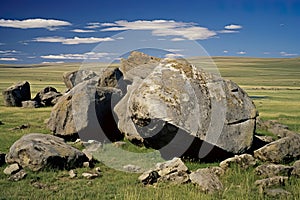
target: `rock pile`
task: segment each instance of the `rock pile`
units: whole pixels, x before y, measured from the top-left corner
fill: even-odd
[[[58,92],[55,88],[51,87],[50,86],[46,87],[36,94],[36,95],[31,101],[31,95],[30,86],[29,82],[25,81],[22,81],[24,82],[21,82],[11,86],[5,90],[3,92],[4,101],[6,106],[12,106],[28,108],[37,108],[43,106],[51,106],[55,105],[59,98],[62,94]]]

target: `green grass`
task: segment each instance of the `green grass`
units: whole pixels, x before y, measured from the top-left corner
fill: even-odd
[[[76,169],[79,175],[76,179],[69,179],[67,171],[56,171],[28,172],[27,178],[18,182],[8,181],[6,175],[2,173],[5,166],[0,167],[0,199],[243,199],[263,199],[254,185],[255,180],[259,178],[253,173],[253,169],[243,170],[237,167],[230,169],[221,179],[225,189],[221,193],[212,195],[201,193],[197,187],[190,183],[177,186],[167,183],[160,183],[154,186],[143,186],[137,179],[139,174],[122,172],[108,167],[100,162],[95,165],[100,166],[102,171],[102,177],[92,180],[88,180],[80,177],[80,173],[91,170],[83,168]],[[237,82],[253,99],[262,119],[275,119],[284,124],[288,125],[291,130],[300,132],[300,59],[268,59],[250,58],[216,57],[214,61],[223,77]],[[0,99],[0,120],[5,124],[0,126],[0,151],[8,152],[10,146],[23,135],[34,132],[50,134],[44,122],[49,116],[51,108],[26,109],[20,108],[6,108]],[[55,87],[62,92],[66,89],[62,81],[62,72],[75,70],[81,68],[79,63],[39,66],[28,68],[18,68],[11,66],[0,66],[0,87],[1,91],[16,82],[26,80],[31,83],[32,97],[44,87],[49,85]],[[292,177],[284,188],[292,193],[291,199],[300,199],[300,180]],[[156,151],[137,147],[127,142],[122,148],[125,152],[142,152],[147,153]],[[195,170],[199,168],[218,165],[218,163],[200,163],[184,160],[190,170]],[[11,130],[23,124],[30,124],[30,128],[22,130]],[[111,146],[107,146],[105,150],[114,153],[116,158],[121,155],[112,150]],[[33,186],[36,181],[42,184],[46,187],[41,189]],[[203,64],[203,61],[198,58],[193,58],[191,62]],[[128,154],[127,160],[137,159]],[[260,134],[270,134],[259,130]],[[120,161],[120,165],[124,164]]]

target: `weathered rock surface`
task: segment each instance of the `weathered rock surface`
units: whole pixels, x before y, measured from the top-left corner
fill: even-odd
[[[295,176],[300,177],[300,160],[299,160],[295,162],[293,166],[293,170],[291,174]]]
[[[267,177],[280,176],[290,176],[293,169],[293,167],[289,166],[282,165],[270,164],[264,164],[260,166],[258,166],[255,170],[256,174]]]
[[[255,185],[261,188],[266,188],[276,186],[284,186],[286,181],[288,180],[288,177],[282,176],[274,176],[274,177],[263,179],[255,181]]]
[[[153,57],[138,51],[134,51],[129,55],[128,59],[122,59],[120,69],[124,76],[124,79],[131,81],[137,77],[143,79],[147,77],[159,63],[162,60],[159,58]]]
[[[78,150],[66,144],[62,139],[52,135],[41,134],[35,133],[25,135],[14,143],[11,147],[9,152],[6,156],[6,161],[8,164],[13,163],[17,163],[23,168],[28,168],[33,171],[36,171],[48,168],[63,169],[74,168],[82,166],[83,162],[87,161],[85,154]]]
[[[281,138],[294,134],[294,132],[289,130],[288,127],[288,126],[282,124],[275,120],[269,120],[265,121],[259,120],[257,122],[257,127],[262,130],[265,130],[272,133],[276,136],[280,137]]]
[[[267,145],[255,151],[254,152],[254,157],[259,159],[263,161],[267,161],[275,163],[285,162],[289,162],[294,160],[300,157],[300,135],[298,134],[292,134],[287,137],[282,138]]]
[[[63,95],[54,88],[50,86],[46,87],[36,94],[36,95],[33,100],[37,102],[41,105],[44,106],[52,106],[56,104],[58,100],[58,99]]]
[[[263,191],[264,195],[274,198],[279,199],[285,197],[287,199],[289,199],[289,197],[291,194],[291,193],[281,188],[276,188],[274,189],[267,189]]]
[[[114,110],[119,118],[118,126],[128,139],[134,142],[139,142],[165,153],[167,158],[171,158],[175,156],[181,157],[187,150],[189,155],[193,152],[197,157],[205,157],[214,146],[226,152],[235,153],[242,153],[251,147],[255,126],[255,120],[257,113],[254,105],[252,101],[244,91],[234,83],[213,74],[207,73],[189,64],[182,61],[166,60],[155,59],[144,54],[132,53],[127,60],[122,61],[121,69],[125,77],[132,72],[136,74],[136,77],[132,78],[133,82],[128,88],[128,92],[116,106]],[[138,70],[134,70],[141,64],[147,66],[147,63],[151,65],[149,73],[138,74]],[[207,144],[202,146],[203,141]]]
[[[157,164],[154,170],[150,170],[146,172],[144,172],[140,177],[139,175],[139,180],[144,184],[151,184],[155,183],[159,181],[171,181],[173,185],[174,184],[181,184],[187,182],[189,179],[188,173],[188,169],[185,165],[180,158],[172,158],[174,159],[161,163],[157,163]]]
[[[19,181],[25,178],[27,175],[26,171],[23,169],[21,169],[21,170],[11,175],[8,179],[8,180],[13,181]]]
[[[244,169],[249,169],[247,168],[252,167],[256,165],[256,160],[252,155],[248,154],[243,154],[241,155],[236,155],[235,157],[229,158],[225,160],[220,163],[220,167],[225,170],[227,170],[231,165],[235,164]]]
[[[103,71],[100,76],[98,82],[98,87],[112,87],[117,88],[119,84],[118,85],[118,81],[122,78],[123,74],[122,73],[119,69],[114,67],[115,68],[108,68]]]
[[[83,70],[79,70],[71,72],[67,72],[63,74],[63,79],[66,86],[69,89],[73,88],[76,85],[84,81],[86,81],[94,78],[98,76],[98,74],[91,70],[81,69]]]
[[[223,185],[216,174],[213,173],[210,169],[206,168],[202,169],[198,169],[197,171],[193,172],[189,175],[191,182],[199,186],[201,191],[209,193],[212,193],[220,191],[223,189]]]
[[[38,102],[34,100],[29,100],[27,101],[22,101],[22,107],[25,108],[37,108],[41,106],[42,105]]]
[[[5,173],[3,174],[9,175],[14,174],[22,169],[20,167],[17,163],[13,163],[15,164],[12,164],[6,167],[3,172]]]
[[[97,81],[93,79],[91,80],[85,81],[78,84],[68,92],[68,93],[61,97],[57,104],[53,107],[48,124],[49,129],[57,136],[67,139],[73,139],[78,137],[78,134],[82,140],[86,141],[90,140],[105,141],[114,141],[122,139],[123,135],[119,132],[112,111],[112,107],[121,95],[121,91],[118,89],[110,87],[96,87]]]
[[[21,107],[22,105],[22,101],[26,101],[31,99],[30,84],[26,81],[22,82],[20,82],[16,84],[11,86],[2,92],[6,106],[14,106]]]

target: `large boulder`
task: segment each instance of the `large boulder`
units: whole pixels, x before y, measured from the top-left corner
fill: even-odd
[[[30,86],[29,82],[25,81],[23,81],[11,86],[2,92],[2,93],[4,97],[5,105],[8,106],[14,106],[21,107],[22,105],[22,101],[26,101],[31,99],[31,95]]]
[[[295,133],[293,134],[292,134],[287,137],[282,138],[266,145],[259,149],[255,151],[254,152],[254,157],[255,157],[263,161],[272,162],[274,163],[289,162],[297,159],[300,158],[300,135]]]
[[[48,122],[48,126],[55,135],[68,139],[75,139],[79,137],[84,141],[95,140],[102,142],[116,141],[122,139],[123,135],[119,131],[112,112],[112,107],[120,97],[122,92],[119,89],[111,87],[98,87],[97,85],[98,79],[90,79],[92,80],[85,81],[78,84],[62,97],[53,108]]]
[[[188,151],[188,156],[192,154],[197,157],[205,157],[214,148],[221,150],[217,155],[221,155],[226,152],[231,153],[242,153],[249,149],[251,146],[255,129],[255,121],[257,114],[255,107],[252,101],[245,92],[236,84],[231,81],[222,79],[221,77],[211,73],[208,73],[184,61],[179,61],[166,59],[162,60],[151,57],[144,54],[132,53],[127,60],[123,60],[120,68],[123,71],[125,80],[128,76],[133,82],[128,88],[127,94],[116,106],[114,110],[118,117],[118,124],[119,128],[130,141],[142,143],[164,153],[166,158],[179,157],[183,155]],[[139,73],[139,66],[135,66],[141,63],[144,70],[144,72]],[[145,74],[149,66],[150,70],[148,74]],[[131,78],[132,73],[137,76]]]
[[[39,92],[37,93],[33,100],[37,102],[43,106],[52,106],[56,104],[58,100],[58,99],[63,95],[54,88],[50,86],[47,86]]]
[[[78,70],[70,72],[65,72],[63,75],[63,79],[66,86],[69,89],[73,88],[76,85],[84,81],[85,81],[89,80],[98,76],[99,75],[95,72],[91,70],[83,69],[79,70]]]
[[[66,144],[63,139],[52,135],[41,134],[35,133],[25,135],[15,142],[10,148],[9,152],[6,156],[6,162],[9,164],[17,163],[23,168],[27,168],[33,171],[38,171],[44,169],[50,168],[59,169],[66,169],[80,167],[82,166],[83,162],[87,161],[87,158],[84,153]]]

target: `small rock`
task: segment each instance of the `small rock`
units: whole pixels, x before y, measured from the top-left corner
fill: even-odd
[[[70,170],[69,173],[70,178],[74,178],[78,175],[77,174],[74,170]]]
[[[256,174],[268,177],[279,176],[290,176],[291,173],[293,169],[293,167],[289,166],[282,165],[270,164],[263,164],[265,165],[258,166],[255,170]]]
[[[88,162],[83,162],[83,167],[87,168],[90,167],[90,163]]]
[[[220,167],[225,170],[227,170],[232,164],[236,164],[244,169],[248,169],[248,168],[256,165],[256,160],[252,155],[248,154],[244,154],[240,155],[236,155],[235,157],[229,158],[225,160],[220,163]]]
[[[223,189],[223,186],[217,175],[212,172],[211,169],[207,168],[203,168],[205,169],[198,169],[197,171],[193,172],[189,175],[191,182],[199,186],[201,190],[201,191],[209,193],[220,191]]]
[[[260,139],[262,141],[266,143],[270,143],[275,141],[275,139],[271,136],[260,136],[256,135],[256,137]]]
[[[4,124],[0,119],[0,125],[4,125]]]
[[[209,167],[209,168],[211,171],[212,172],[218,176],[219,177],[223,176],[225,173],[224,169],[223,169],[220,167]]]
[[[81,143],[81,139],[79,138],[75,140],[74,144]]]
[[[8,180],[13,181],[18,181],[23,179],[27,176],[27,172],[26,174],[25,169],[24,171],[23,169],[11,175],[8,179]]]
[[[293,166],[293,170],[291,174],[295,176],[300,177],[300,160],[299,160],[295,162]]]
[[[13,163],[15,164],[12,164],[6,167],[3,172],[7,175],[10,175],[18,172],[18,170],[19,172],[21,168],[20,167],[17,163]]]
[[[43,183],[36,181],[37,182],[33,182],[32,185],[34,187],[39,189],[43,189],[47,187],[47,185]]]
[[[185,165],[180,158],[175,157],[171,160],[161,163],[157,163],[155,168],[156,169],[147,171],[140,175],[139,179],[142,183],[146,185],[149,184],[153,184],[159,181],[170,181],[175,184],[181,184],[186,182],[189,180],[188,175],[188,169]]]
[[[188,169],[185,164],[184,164],[180,158],[176,158],[176,157],[171,160],[161,163],[157,163],[156,166],[156,170],[157,170],[159,175],[162,176],[164,176],[171,173],[176,172],[187,172],[188,170]]]
[[[141,175],[140,175],[138,179],[145,185],[151,184],[151,185],[157,182],[159,177],[160,177],[157,171],[153,170],[150,170],[145,172]]]
[[[268,178],[260,180],[255,181],[255,185],[261,188],[265,188],[275,186],[284,186],[286,181],[288,180],[288,177],[282,176],[276,176],[274,177]]]
[[[159,181],[170,182],[172,184],[182,184],[188,182],[190,179],[188,173],[187,173],[183,171],[181,171],[177,172],[171,173],[161,177],[158,179]]]
[[[260,159],[260,160],[274,163],[289,162],[296,159],[300,157],[300,147],[299,149],[300,143],[300,135],[298,134],[294,134],[287,137],[282,138],[278,140],[266,145],[258,150],[254,151],[254,157]]]
[[[93,179],[99,177],[99,174],[95,173],[91,173],[85,172],[86,173],[82,173],[82,176],[85,178],[89,179]]]
[[[95,170],[95,172],[99,174],[99,176],[101,172],[101,168],[100,167],[96,167]]]
[[[25,108],[36,108],[40,107],[40,105],[37,101],[33,100],[29,100],[27,101],[22,101],[22,107]]]
[[[115,142],[112,144],[116,147],[120,148],[126,145],[126,142],[120,141],[116,141],[118,142]]]
[[[136,173],[141,172],[141,167],[134,165],[128,164],[130,165],[123,166],[123,169],[128,172],[132,172]]]
[[[264,194],[267,196],[275,198],[286,197],[290,195],[291,195],[291,193],[281,188],[276,188],[274,189],[268,189],[264,190]]]

